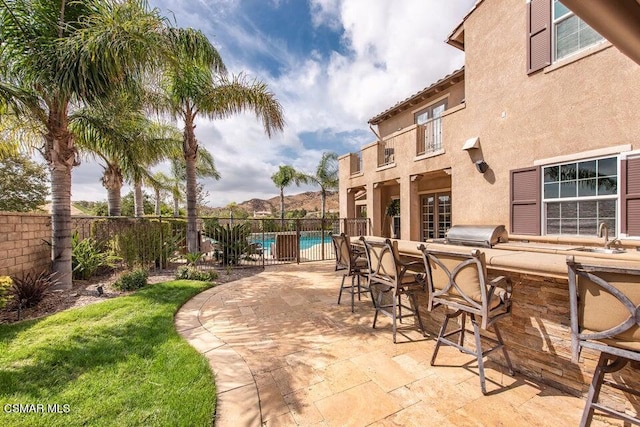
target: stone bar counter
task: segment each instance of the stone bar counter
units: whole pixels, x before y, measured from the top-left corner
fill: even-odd
[[[594,239],[566,241],[538,238],[534,241],[527,237],[510,236],[510,242],[499,244],[492,248],[478,248],[485,253],[489,279],[499,276],[509,277],[512,282],[512,315],[500,321],[500,328],[516,372],[539,380],[576,395],[586,395],[600,354],[583,348],[578,365],[571,362],[571,346],[567,256],[574,256],[577,262],[636,268],[640,268],[640,252],[636,248],[640,241],[626,242],[626,253],[606,254],[586,252],[577,249],[597,243]],[[621,392],[605,386],[602,390],[600,399],[619,410],[637,413],[640,409],[640,400],[634,397],[624,396]],[[427,311],[427,294],[419,300],[423,322],[431,336],[436,336],[444,318],[444,309],[440,307],[431,312]],[[615,381],[640,390],[640,370],[628,366],[614,375]],[[418,246],[421,242],[392,239],[396,241],[400,255],[422,259]],[[425,242],[425,247],[453,252],[468,253],[474,248]],[[490,360],[504,366],[504,361],[500,352],[494,352],[488,356]],[[465,338],[473,348],[473,334],[466,334]],[[353,243],[357,244],[357,238],[352,238]],[[383,239],[379,237],[366,237],[373,239]]]

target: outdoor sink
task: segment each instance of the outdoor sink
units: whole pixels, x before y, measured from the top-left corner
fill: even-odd
[[[623,249],[612,248],[592,247],[580,247],[582,248],[577,248],[573,250],[584,252],[596,253],[607,254],[618,254],[627,252]]]

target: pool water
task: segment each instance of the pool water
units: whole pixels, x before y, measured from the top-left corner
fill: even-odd
[[[318,236],[306,236],[302,235],[300,238],[300,249],[303,250],[308,249],[316,245],[322,244],[322,239]],[[271,244],[275,242],[275,237],[267,237],[266,235],[264,241],[261,237],[251,239],[251,242],[261,244],[266,251],[270,250]],[[326,244],[331,242],[331,237],[325,237],[324,242]]]

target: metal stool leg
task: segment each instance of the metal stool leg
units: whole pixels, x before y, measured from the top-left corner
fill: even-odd
[[[342,280],[340,288],[340,290],[337,304],[339,305],[341,300],[342,293],[344,288],[344,283],[347,275],[345,274],[344,273]]]
[[[475,339],[476,350],[476,354],[478,362],[479,374],[480,378],[481,390],[483,394],[486,394],[486,387],[484,371],[483,354],[481,344],[480,329],[476,320],[475,315],[471,314],[471,322],[473,326]]]
[[[453,317],[448,314],[447,313],[444,321],[441,327],[437,340],[435,349],[430,362],[430,365],[433,366],[435,362],[439,348],[442,342],[443,341],[441,341],[446,332],[446,328],[448,324],[450,318]]]

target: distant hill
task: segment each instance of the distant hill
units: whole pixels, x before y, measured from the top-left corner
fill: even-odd
[[[317,192],[307,192],[291,195],[285,195],[285,211],[298,210],[304,209],[308,212],[321,211],[321,194],[318,190]],[[266,200],[254,198],[237,204],[237,207],[244,210],[251,216],[255,213],[267,212],[277,214],[280,209],[280,197],[276,196]],[[326,208],[327,212],[339,212],[339,200],[337,192],[332,192],[327,195],[326,204]],[[212,208],[212,211],[223,211],[225,207]]]

